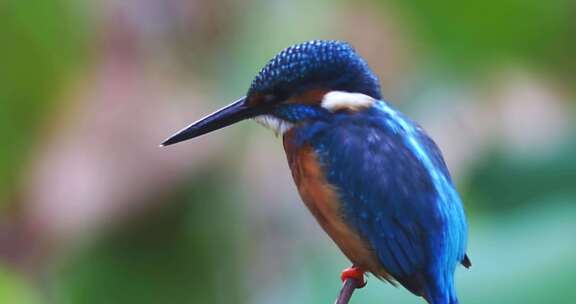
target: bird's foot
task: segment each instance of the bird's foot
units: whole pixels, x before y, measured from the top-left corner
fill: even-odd
[[[365,271],[360,268],[356,266],[352,266],[343,270],[341,274],[341,278],[342,282],[344,282],[348,279],[349,279],[353,280],[356,284],[357,288],[361,288],[365,286],[366,282],[364,276]]]

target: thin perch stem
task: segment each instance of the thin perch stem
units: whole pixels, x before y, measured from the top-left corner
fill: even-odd
[[[359,287],[356,280],[350,278],[345,280],[343,284],[337,299],[336,298],[335,304],[348,304],[352,295],[355,290],[355,289],[360,288]]]

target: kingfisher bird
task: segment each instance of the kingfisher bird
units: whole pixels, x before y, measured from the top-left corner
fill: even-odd
[[[246,119],[253,119],[282,136],[284,148],[294,181],[304,203],[320,225],[351,262],[352,267],[342,272],[342,279],[355,279],[359,286],[365,285],[364,272],[371,273],[376,277],[394,284],[399,283],[412,293],[423,298],[430,304],[458,304],[454,283],[454,272],[459,263],[467,268],[472,266],[466,253],[467,225],[462,204],[439,148],[419,125],[383,100],[379,80],[351,45],[343,41],[325,40],[314,40],[289,46],[272,58],[254,78],[245,96],[225,107],[189,125],[163,142],[162,146],[170,145],[208,133]]]

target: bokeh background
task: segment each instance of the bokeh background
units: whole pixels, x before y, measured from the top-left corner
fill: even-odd
[[[491,0],[468,2],[410,0],[362,1],[105,0],[97,1],[51,0],[2,0],[0,10],[0,303],[126,303],[331,303],[340,287],[339,272],[349,264],[316,224],[296,195],[280,140],[251,121],[190,142],[161,150],[157,144],[177,129],[244,94],[252,78],[269,58],[286,46],[311,39],[341,39],[351,42],[380,77],[385,97],[422,124],[441,146],[465,203],[470,229],[469,253],[474,267],[457,271],[457,287],[462,303],[576,303],[576,102],[576,1]],[[418,303],[413,295],[370,278],[367,287],[355,293],[352,303]]]

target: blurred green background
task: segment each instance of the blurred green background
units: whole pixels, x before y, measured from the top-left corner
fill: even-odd
[[[83,1],[64,0],[0,1],[0,293],[0,303],[331,303],[340,287],[339,272],[349,264],[316,224],[296,194],[279,140],[250,121],[183,145],[160,149],[156,145],[173,131],[244,94],[252,78],[270,57],[287,45],[311,39],[341,39],[351,42],[381,78],[385,97],[422,124],[440,144],[464,200],[470,225],[469,252],[474,267],[457,270],[457,287],[462,303],[576,303],[576,258],[576,88],[576,3],[569,0],[538,1],[506,0],[459,3],[444,0],[336,1],[129,0]],[[413,295],[370,278],[368,286],[355,294],[351,303],[418,303]]]

